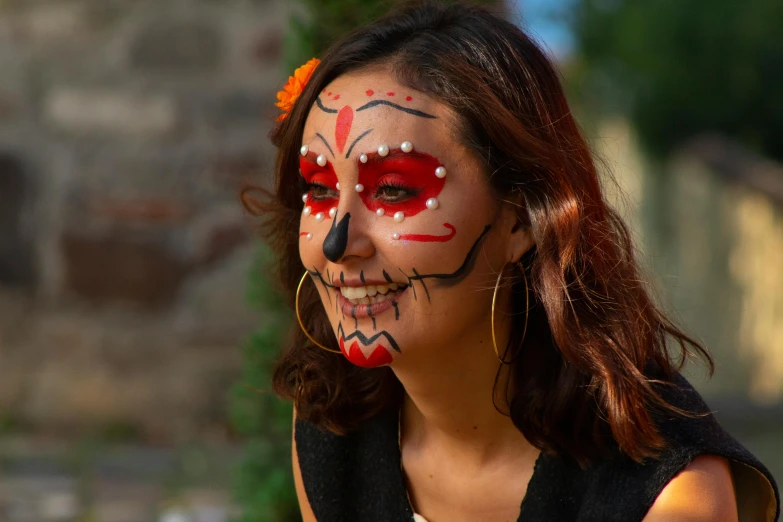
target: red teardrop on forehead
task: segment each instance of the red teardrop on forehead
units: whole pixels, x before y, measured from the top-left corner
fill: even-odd
[[[349,135],[351,130],[353,118],[353,110],[348,106],[344,106],[339,112],[336,120],[335,137],[337,148],[340,153],[343,153]]]

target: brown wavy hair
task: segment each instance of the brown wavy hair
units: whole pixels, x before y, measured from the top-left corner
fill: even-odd
[[[506,410],[517,427],[532,444],[547,452],[569,456],[584,464],[617,448],[638,462],[658,454],[667,444],[657,427],[658,414],[689,415],[664,401],[658,391],[671,380],[693,351],[702,356],[712,372],[713,362],[703,346],[676,327],[655,304],[643,282],[627,227],[603,197],[593,156],[570,111],[555,68],[536,43],[519,28],[479,7],[428,2],[408,5],[345,37],[322,55],[321,62],[290,114],[270,134],[277,149],[275,190],[260,199],[256,188],[243,192],[244,206],[262,218],[262,234],[277,256],[276,268],[290,304],[304,269],[299,257],[298,224],[303,205],[298,177],[298,153],[306,117],[318,94],[334,79],[351,71],[389,66],[400,83],[450,106],[458,116],[456,136],[481,159],[498,200],[522,200],[518,218],[531,227],[536,246],[522,258],[529,279],[532,307],[525,339],[521,343],[523,320],[514,321],[511,334],[513,389],[508,390]],[[343,356],[312,347],[296,324],[272,377],[277,394],[295,401],[298,417],[339,434],[348,432],[384,409],[399,407],[403,389],[390,368],[364,369],[352,365]],[[302,290],[300,309],[307,328],[324,346],[338,347],[314,284]],[[512,313],[525,310],[525,291],[516,283]]]

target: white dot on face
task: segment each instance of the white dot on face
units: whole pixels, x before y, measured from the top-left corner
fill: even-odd
[[[306,202],[308,197],[307,194],[304,194],[302,197],[303,202]]]
[[[305,206],[303,210],[303,215],[305,216],[309,216],[311,213],[311,207],[307,206]]]
[[[339,192],[340,188],[340,183],[338,183],[340,182],[336,183],[336,188]]]
[[[367,155],[365,154],[361,154],[359,159],[361,163],[367,163],[368,159]]]
[[[388,155],[390,150],[388,146],[388,145],[383,144],[385,145],[380,145],[378,148],[378,154],[383,157],[387,156]]]
[[[426,201],[426,205],[428,209],[433,210],[438,208],[439,204],[436,198],[430,198]]]
[[[384,215],[385,214],[385,210],[382,208],[378,208],[376,211],[376,215],[379,216],[379,217]]]
[[[398,233],[394,233],[393,232],[392,237],[395,240],[399,240],[400,238],[400,234]]]
[[[446,171],[445,167],[441,166],[436,169],[435,173],[438,178],[444,178],[446,175]]]
[[[411,142],[407,141],[406,141],[402,143],[400,148],[403,152],[408,153],[412,151],[413,150],[413,146]]]
[[[323,213],[320,212],[315,215],[315,217],[316,221],[320,223],[321,222],[323,221],[325,217]]]
[[[355,187],[356,192],[362,192],[364,190],[364,186],[361,184],[357,184]]]
[[[307,155],[309,151],[309,147],[307,145],[303,145],[300,150],[300,152],[302,156],[306,156]]]
[[[325,155],[322,154],[318,156],[316,160],[317,164],[322,167],[326,166],[327,162],[327,159]]]
[[[403,213],[404,212],[399,211],[394,214],[393,218],[395,222],[399,222],[398,223],[403,221],[405,217]]]
[[[337,209],[335,208],[331,208],[329,211],[329,216],[332,218],[334,218],[337,212]]]
[[[307,239],[310,240],[311,240],[313,236],[312,233],[308,233],[306,236]]]

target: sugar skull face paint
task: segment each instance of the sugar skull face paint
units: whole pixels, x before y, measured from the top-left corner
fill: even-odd
[[[352,73],[335,79],[312,107],[302,137],[300,164],[304,199],[301,219],[300,258],[313,278],[343,354],[350,362],[363,367],[409,364],[426,357],[448,357],[449,350],[471,338],[485,338],[495,277],[508,254],[508,243],[496,230],[509,230],[507,214],[502,212],[478,157],[456,140],[456,117],[446,106],[401,84],[386,71]],[[321,213],[322,221],[313,218]]]
[[[366,208],[373,212],[383,209],[385,215],[391,218],[399,211],[406,217],[411,217],[428,209],[427,201],[436,198],[444,187],[445,179],[436,176],[436,169],[443,164],[438,159],[428,154],[420,152],[405,152],[401,148],[389,151],[384,157],[378,152],[367,154],[367,163],[358,163],[359,181],[368,190],[361,195]]]

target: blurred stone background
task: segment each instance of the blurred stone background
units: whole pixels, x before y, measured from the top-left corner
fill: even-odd
[[[284,80],[280,63],[289,7],[279,1],[1,0],[0,11],[0,520],[52,520],[89,516],[97,520],[153,520],[156,513],[180,521],[188,508],[204,520],[224,520],[231,508],[232,471],[239,453],[226,416],[229,389],[241,373],[241,344],[263,319],[246,305],[247,273],[257,250],[236,195],[246,181],[262,182],[272,151],[265,138],[276,113],[274,95]]]
[[[284,2],[241,2],[190,1],[6,1],[0,2],[0,347],[0,417],[6,423],[22,423],[47,432],[77,433],[86,428],[126,424],[153,440],[180,441],[207,434],[217,440],[225,437],[222,390],[236,377],[240,363],[238,346],[258,320],[245,303],[247,270],[253,256],[250,232],[236,197],[243,182],[258,179],[272,152],[265,137],[276,110],[271,102],[283,79],[279,63],[287,14]]]

